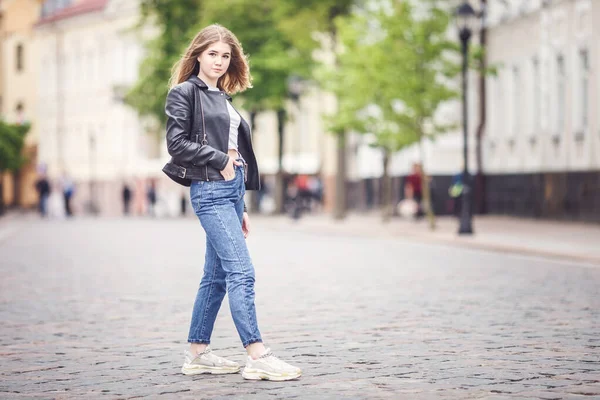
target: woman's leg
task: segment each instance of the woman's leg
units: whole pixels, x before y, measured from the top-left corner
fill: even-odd
[[[251,357],[255,359],[259,357],[265,353],[266,349],[262,341],[257,341],[246,346],[245,346],[247,352]],[[243,220],[244,206],[244,202],[243,193],[245,193],[245,188],[242,192],[242,196],[236,204],[235,202],[235,209],[241,227]],[[230,301],[230,309],[232,306],[231,299]],[[233,315],[233,309],[232,312]]]
[[[243,346],[262,341],[257,322],[254,301],[254,290],[255,274],[241,227],[240,210],[243,214],[243,198],[244,190],[243,173],[238,166],[236,170],[236,177],[231,181],[224,181],[210,182],[209,191],[203,198],[199,211],[200,220],[226,274],[227,289],[232,316]]]
[[[191,344],[190,352],[186,351],[185,358],[182,368],[182,373],[186,375],[207,374],[226,374],[238,372],[240,368],[239,364],[216,355],[208,348],[215,320],[226,292],[226,276],[216,252],[207,236],[204,272],[194,305],[188,340]],[[190,191],[192,204],[196,214],[200,216],[201,199],[206,195],[205,190],[206,182],[193,182]]]
[[[299,378],[302,373],[300,369],[282,361],[264,348],[256,319],[256,314],[254,302],[254,268],[251,261],[242,230],[244,184],[242,168],[236,166],[236,176],[233,181],[225,182],[213,182],[199,209],[200,220],[226,274],[227,289],[231,311],[240,338],[249,355],[242,375],[246,379],[264,379],[282,381]]]
[[[202,344],[206,345],[210,343],[211,335],[217,315],[226,292],[226,283],[225,279],[226,275],[221,266],[220,261],[214,248],[207,237],[204,273],[197,294],[193,310],[188,340],[191,344]],[[205,346],[192,346],[193,353],[198,353],[204,350]]]

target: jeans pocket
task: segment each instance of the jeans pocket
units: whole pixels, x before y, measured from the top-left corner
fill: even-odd
[[[193,210],[197,215],[201,209],[206,203],[207,198],[210,193],[207,189],[207,187],[210,182],[202,181],[193,181],[190,187],[190,198]]]
[[[236,168],[235,176],[234,179],[226,181],[227,180],[214,181],[213,192],[213,199],[230,199],[235,197],[239,190],[239,181],[240,179],[239,172]]]

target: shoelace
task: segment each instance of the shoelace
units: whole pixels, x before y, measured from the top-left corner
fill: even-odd
[[[211,353],[212,351],[213,350],[209,347],[208,347],[202,352],[197,354],[197,356],[198,356]]]
[[[190,352],[190,356],[189,356],[191,360],[194,360],[199,357],[203,355],[204,355],[208,354],[212,352],[212,349],[209,347],[207,347],[203,352],[196,354],[194,354]]]
[[[260,356],[259,355],[259,359],[265,359],[263,358],[273,357],[277,359],[273,353],[270,350],[264,354]]]

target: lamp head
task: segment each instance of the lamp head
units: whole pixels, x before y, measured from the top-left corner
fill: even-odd
[[[457,27],[459,31],[461,39],[466,40],[470,39],[471,34],[475,28],[475,24],[477,23],[477,15],[473,8],[468,1],[464,1],[462,4],[457,7],[455,14]]]

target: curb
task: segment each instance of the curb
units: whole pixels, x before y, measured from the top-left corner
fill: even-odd
[[[393,235],[409,239],[414,239],[420,241],[472,249],[485,250],[500,253],[511,253],[517,255],[521,255],[545,258],[550,258],[554,260],[577,262],[590,264],[596,267],[600,267],[600,257],[573,254],[526,247],[522,247],[511,245],[504,245],[496,243],[487,243],[477,242],[472,240],[466,241],[427,237],[426,235],[421,235],[407,236],[400,234]]]
[[[285,218],[271,219],[276,224],[270,224],[269,229],[281,230],[291,228],[298,232],[311,233],[315,232],[360,237],[370,237],[391,238],[395,237],[418,242],[473,249],[490,251],[494,252],[545,258],[549,259],[590,264],[595,267],[600,267],[600,256],[575,254],[530,247],[501,244],[502,243],[479,242],[469,237],[462,238],[456,237],[448,238],[435,233],[431,234],[419,232],[415,233],[403,231],[395,231],[388,226],[384,226],[376,231],[348,229],[353,227],[352,223],[340,222],[325,222],[307,219],[295,222]]]

